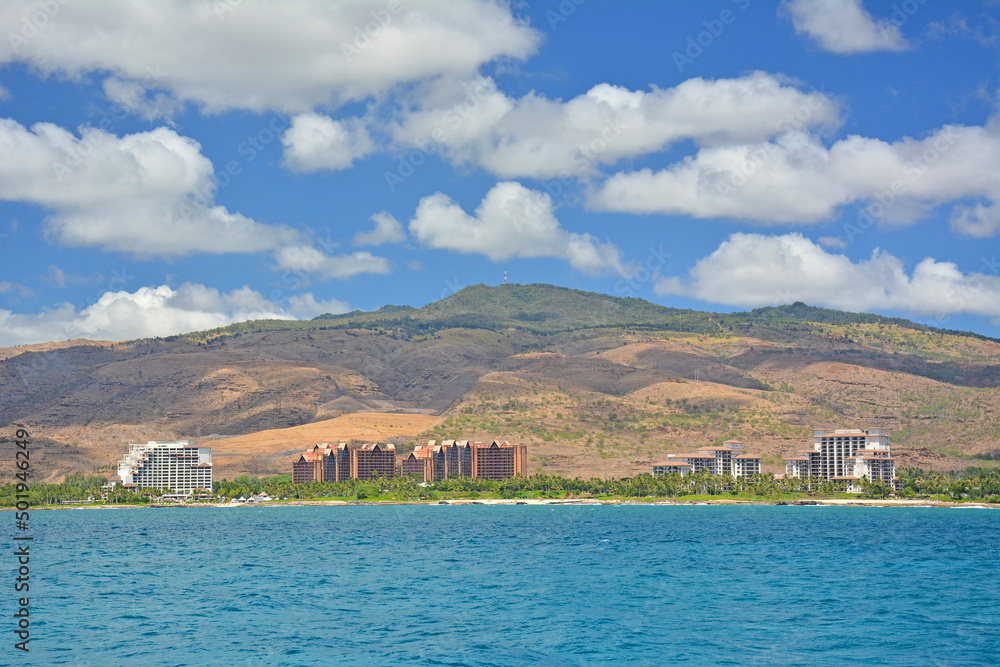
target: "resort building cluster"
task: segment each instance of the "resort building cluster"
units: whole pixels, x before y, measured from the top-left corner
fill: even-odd
[[[528,475],[527,446],[498,441],[488,443],[463,440],[430,440],[397,462],[395,445],[376,443],[351,448],[345,443],[315,445],[292,463],[293,482],[297,484],[349,480],[391,479],[398,475],[415,477],[427,483],[458,477],[499,480]],[[894,489],[898,484],[888,433],[880,429],[814,430],[813,448],[801,450],[785,459],[785,477],[801,479],[839,482],[850,493],[864,492],[865,482],[881,482]],[[125,458],[119,461],[117,473],[109,480],[108,489],[118,485],[130,489],[169,489],[177,496],[187,496],[196,491],[213,492],[213,474],[211,448],[196,446],[189,440],[129,444]],[[666,460],[653,464],[652,475],[707,473],[714,476],[747,477],[761,474],[761,457],[746,453],[742,441],[728,440],[717,446],[705,446],[686,454],[668,454]]]
[[[712,475],[726,475],[736,478],[761,474],[761,457],[745,453],[743,443],[735,440],[724,441],[721,446],[708,446],[700,448],[689,454],[668,454],[665,461],[654,464],[652,474],[658,476],[676,472],[682,475],[707,471]]]
[[[346,443],[342,442],[335,446],[327,443],[315,446],[301,455],[292,465],[293,482],[297,484],[312,482],[337,482],[349,479],[369,480],[377,477],[383,479],[395,477],[396,468],[395,444],[367,444],[357,448],[349,448]]]
[[[425,483],[460,476],[496,480],[501,480],[516,476],[527,476],[527,446],[494,441],[490,443],[444,440],[439,446],[436,440],[430,440],[426,445],[418,447],[403,459],[399,467],[399,474],[403,476],[417,476]],[[292,465],[293,482],[297,484],[319,481],[332,482],[354,479],[393,478],[397,475],[395,444],[367,444],[357,448],[350,448],[342,442],[337,445],[326,444],[317,445],[303,453]]]
[[[785,476],[798,479],[840,482],[848,493],[863,492],[863,482],[881,482],[893,488],[898,485],[894,460],[890,454],[889,434],[881,429],[814,430],[813,449],[804,449],[785,459]],[[720,446],[702,447],[689,454],[669,454],[666,460],[654,464],[652,472],[654,476],[676,473],[683,475],[705,471],[712,475],[728,475],[735,478],[761,473],[761,457],[743,453],[743,443],[731,439]]]
[[[785,459],[786,477],[827,480],[845,483],[846,490],[853,493],[862,491],[862,481],[879,482],[895,487],[898,480],[895,473],[895,460],[890,456],[889,434],[883,429],[842,429],[833,431],[821,430],[814,431],[813,448],[801,450],[794,455]]]
[[[210,448],[196,446],[189,440],[175,441],[150,441],[145,444],[130,444],[125,458],[119,461],[117,474],[110,479],[107,486],[110,488],[120,484],[124,489],[170,489],[177,495],[188,495],[195,491],[213,492],[213,473]]]
[[[507,479],[516,476],[527,476],[527,445],[512,445],[506,442],[493,441],[489,444],[478,442],[443,440],[440,445],[433,439],[425,445],[417,448],[401,462],[401,475],[415,475],[428,482],[457,477],[466,477],[499,480]]]

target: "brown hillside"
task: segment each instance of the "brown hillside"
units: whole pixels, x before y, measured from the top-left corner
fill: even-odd
[[[355,441],[393,443],[410,440],[426,430],[439,424],[443,418],[428,415],[388,413],[353,413],[331,419],[283,429],[272,429],[224,439],[199,439],[199,444],[212,448],[216,478],[232,479],[240,475],[261,475],[290,474],[292,462],[305,450],[317,444]]]
[[[41,478],[57,479],[67,472],[107,471],[127,442],[176,438],[201,438],[219,444],[220,469],[261,474],[285,471],[285,457],[301,445],[289,429],[336,424],[342,434],[329,433],[323,440],[394,439],[409,446],[418,437],[490,439],[495,437],[530,444],[531,470],[585,476],[636,474],[670,453],[737,437],[763,456],[765,471],[782,472],[782,456],[809,445],[813,428],[882,427],[890,431],[902,465],[932,465],[937,469],[990,464],[1000,451],[1000,345],[994,341],[879,322],[837,324],[690,313],[684,316],[698,331],[635,329],[659,307],[637,300],[615,300],[613,311],[634,324],[574,330],[532,329],[550,322],[593,321],[564,304],[574,299],[606,302],[610,297],[528,286],[467,294],[461,317],[439,325],[389,311],[395,325],[380,326],[377,314],[359,315],[364,327],[346,328],[337,320],[240,324],[221,332],[121,343],[60,343],[0,350],[0,426],[9,433],[18,423],[30,428],[38,443]],[[401,431],[366,431],[345,417],[359,413],[409,413],[415,422]],[[506,308],[513,320],[492,330],[480,321],[491,308]],[[529,313],[536,291],[562,300],[559,312],[552,313],[544,301]],[[478,302],[482,294],[500,294],[496,303]],[[835,323],[846,315],[821,311]],[[458,319],[470,317],[477,326],[463,327]]]

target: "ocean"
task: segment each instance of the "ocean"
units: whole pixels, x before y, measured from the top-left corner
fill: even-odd
[[[429,506],[247,507],[231,509],[139,509],[32,512],[30,654],[14,651],[13,586],[4,586],[4,655],[10,664],[81,665],[998,665],[1000,656],[1000,512],[992,509],[763,506]]]

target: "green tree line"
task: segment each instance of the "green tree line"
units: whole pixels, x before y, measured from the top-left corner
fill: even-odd
[[[676,473],[655,477],[649,474],[613,479],[582,479],[540,474],[497,481],[464,477],[441,480],[431,484],[422,484],[416,477],[293,484],[290,474],[264,478],[244,477],[216,482],[213,496],[204,499],[224,500],[266,493],[273,498],[303,499],[316,498],[434,500],[443,496],[470,498],[483,497],[513,498],[542,495],[566,497],[675,498],[687,496],[704,496],[776,499],[802,493],[829,495],[843,490],[842,484],[817,479],[807,480],[780,478],[767,474],[735,479],[701,472],[682,476]],[[981,500],[1000,503],[1000,468],[973,468],[952,472],[931,472],[914,468],[900,470],[902,498],[944,497],[956,500]],[[29,503],[33,506],[58,504],[69,501],[89,501],[114,504],[145,504],[168,490],[151,489],[133,490],[117,487],[105,495],[101,488],[106,480],[100,476],[70,475],[60,484],[29,484]],[[863,497],[886,497],[893,491],[886,483],[862,480]],[[15,483],[0,485],[0,506],[14,506],[16,499]]]

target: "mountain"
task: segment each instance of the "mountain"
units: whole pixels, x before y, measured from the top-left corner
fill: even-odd
[[[574,475],[625,475],[643,471],[667,453],[735,437],[765,456],[765,470],[780,471],[782,455],[809,444],[812,428],[888,427],[902,463],[956,468],[1000,456],[1000,342],[974,334],[935,329],[900,319],[793,305],[726,314],[667,308],[640,299],[615,297],[548,285],[476,285],[421,308],[387,306],[377,311],[322,316],[308,321],[251,321],[203,332],[120,343],[84,341],[0,350],[0,424],[29,426],[38,442],[39,469],[47,479],[108,466],[122,455],[125,442],[180,437],[240,436],[315,423],[352,413],[414,414],[439,416],[426,431],[397,430],[403,448],[430,437],[506,438],[531,445],[531,469]],[[291,453],[273,445],[273,433],[266,458],[256,457],[252,436],[217,461],[218,474],[287,472]]]

